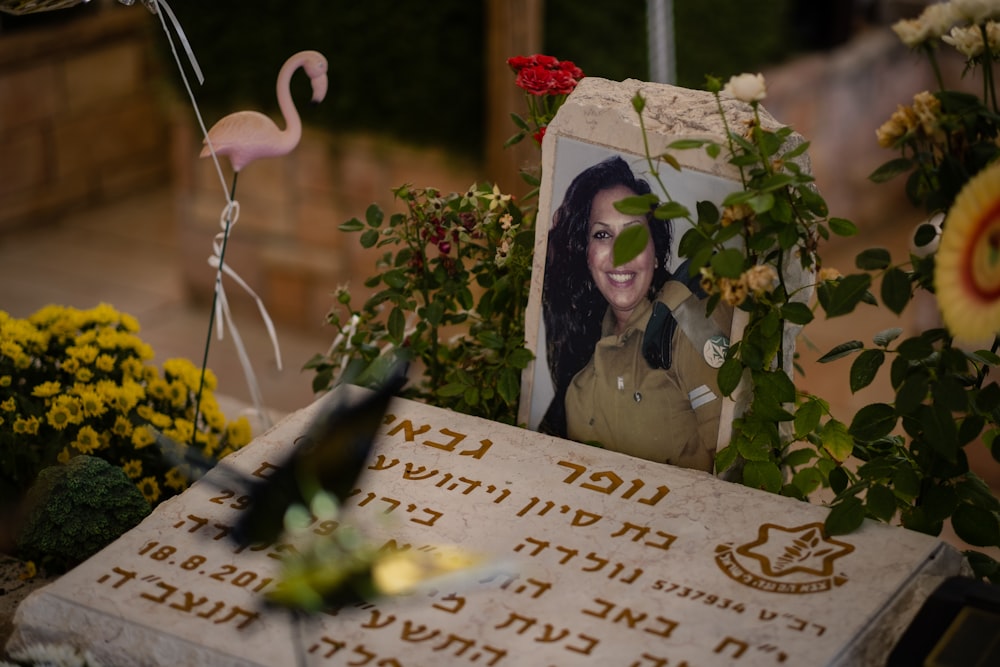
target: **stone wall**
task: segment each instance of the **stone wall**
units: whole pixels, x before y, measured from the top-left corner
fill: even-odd
[[[388,214],[401,209],[393,199],[392,189],[407,182],[417,187],[433,186],[445,192],[462,191],[482,176],[480,166],[437,149],[408,146],[366,134],[338,135],[306,127],[300,145],[286,157],[257,160],[239,174],[235,198],[241,207],[226,250],[226,262],[259,294],[274,320],[311,330],[322,324],[334,301],[332,294],[340,284],[349,284],[353,293],[366,294],[362,282],[374,272],[376,257],[385,251],[362,251],[356,234],[341,232],[337,225],[354,217],[363,219],[366,209],[375,202]],[[223,181],[228,189],[232,173],[227,158],[221,157],[222,179],[211,158],[199,158],[202,136],[191,123],[180,119],[174,126],[174,176],[179,214],[177,229],[183,251],[185,284],[194,299],[210,301],[216,275],[206,262],[212,251],[212,237],[222,230],[220,220],[226,204]],[[252,300],[228,280],[226,294],[235,308],[256,308]]]
[[[150,31],[157,27],[148,12],[117,6],[91,11],[70,22],[27,28],[0,36],[0,231],[52,219],[74,208],[92,206],[138,188],[166,182],[169,176],[169,147],[165,114],[157,100],[155,64],[150,48]]]

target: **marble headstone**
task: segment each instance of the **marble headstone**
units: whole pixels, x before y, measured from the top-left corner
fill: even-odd
[[[9,649],[44,641],[84,646],[109,665],[291,665],[298,646],[310,665],[426,666],[447,664],[480,667],[570,665],[672,667],[880,664],[926,597],[942,579],[962,570],[961,554],[931,537],[871,522],[847,537],[823,535],[824,508],[723,482],[707,474],[669,467],[396,398],[386,415],[369,462],[346,505],[345,518],[360,524],[373,544],[388,549],[437,549],[450,544],[490,555],[499,565],[469,577],[469,584],[331,609],[294,626],[288,612],[264,606],[261,594],[277,584],[281,556],[291,547],[280,542],[240,549],[226,536],[247,506],[241,488],[214,472],[159,508],[132,531],[60,579],[30,596],[18,609]],[[266,476],[284,457],[321,407],[320,402],[293,414],[225,461],[248,476]]]

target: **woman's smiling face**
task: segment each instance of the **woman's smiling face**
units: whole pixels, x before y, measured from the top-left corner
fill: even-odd
[[[614,202],[636,194],[624,184],[598,191],[594,198],[588,228],[587,261],[591,275],[599,291],[609,303],[617,321],[616,332],[620,333],[634,310],[645,300],[652,281],[655,261],[652,241],[648,242],[643,252],[625,264],[615,267],[613,259],[614,239],[628,227],[635,225],[649,226],[646,218],[622,213],[614,208]]]

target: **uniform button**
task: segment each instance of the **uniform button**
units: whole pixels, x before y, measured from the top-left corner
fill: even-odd
[[[642,398],[642,396],[640,392],[636,391],[633,396],[634,401],[637,403],[641,402]]]

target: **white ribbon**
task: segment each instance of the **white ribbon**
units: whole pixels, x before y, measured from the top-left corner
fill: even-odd
[[[204,138],[210,152],[226,201],[221,218],[222,231],[213,238],[213,253],[207,261],[216,269],[215,293],[217,306],[212,314],[213,322],[218,322],[218,338],[223,339],[224,322],[229,326],[246,379],[251,396],[258,414],[267,427],[271,427],[271,421],[264,407],[259,385],[256,379],[249,356],[232,318],[222,282],[223,273],[235,280],[256,302],[268,332],[275,353],[277,369],[282,370],[280,350],[274,325],[261,299],[237,273],[224,263],[223,250],[239,213],[239,206],[229,192],[217,154],[208,137],[208,132],[167,24],[168,17],[181,43],[192,68],[200,84],[204,82],[204,77],[181,25],[166,0],[142,0],[143,4],[154,14],[159,17]],[[120,0],[124,5],[134,4],[135,0]]]

